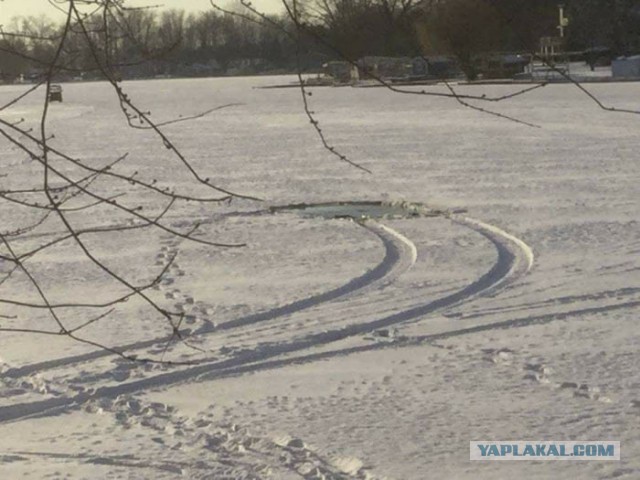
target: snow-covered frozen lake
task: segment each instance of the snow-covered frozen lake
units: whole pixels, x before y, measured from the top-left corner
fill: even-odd
[[[199,362],[188,366],[131,363],[62,337],[0,332],[0,478],[138,479],[311,478],[465,479],[640,478],[640,334],[638,314],[640,303],[640,115],[605,111],[572,85],[553,85],[501,102],[471,103],[538,126],[530,127],[466,108],[452,99],[394,93],[382,88],[313,88],[308,102],[330,145],[373,172],[369,174],[347,165],[324,149],[303,109],[299,89],[255,89],[294,81],[292,77],[125,81],[124,91],[158,123],[232,104],[198,119],[168,125],[163,129],[197,171],[220,187],[264,201],[234,200],[228,205],[182,202],[164,220],[178,230],[201,221],[202,237],[247,247],[223,249],[181,240],[157,229],[87,236],[87,242],[108,266],[138,283],[152,277],[167,256],[178,255],[167,276],[151,294],[158,303],[184,312],[189,345],[175,341],[166,351],[165,360]],[[51,145],[96,168],[128,152],[128,158],[114,167],[127,176],[134,172],[193,195],[201,193],[177,160],[152,131],[129,128],[107,83],[64,84],[64,103],[50,105],[48,132],[55,134]],[[621,462],[469,462],[470,440],[620,440]],[[53,302],[101,302],[120,291],[69,242],[27,260]],[[135,297],[83,331],[87,339],[143,357],[162,358],[170,329]],[[0,189],[36,186],[43,169],[5,139],[0,142]],[[342,201],[393,203],[392,212],[353,220],[269,207]],[[586,85],[608,107],[640,109],[640,83]],[[37,329],[51,327],[47,313],[1,302],[0,326]],[[0,119],[37,129],[43,94],[37,93],[0,112]],[[26,278],[18,275],[0,284],[0,299],[38,300]],[[28,210],[0,201],[0,228],[3,232],[33,221]],[[101,225],[127,219],[106,206],[71,217],[83,225]],[[14,248],[27,250],[63,227],[52,217]],[[458,93],[499,97],[518,90],[518,86],[458,86]],[[157,198],[131,189],[121,201],[158,210]],[[437,214],[398,215],[405,202],[425,205]],[[61,309],[71,326],[88,320],[83,309]],[[1,86],[0,106],[27,87]],[[91,188],[109,195],[114,183],[99,180]],[[424,87],[446,94],[446,87]]]

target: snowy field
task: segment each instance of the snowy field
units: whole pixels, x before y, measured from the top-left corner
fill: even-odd
[[[293,81],[293,77],[139,81],[123,84],[127,93],[159,123],[227,104],[240,103],[191,121],[166,125],[165,131],[200,173],[222,187],[265,201],[236,200],[225,206],[181,202],[163,220],[181,231],[200,221],[203,238],[248,246],[226,249],[180,240],[157,228],[87,237],[87,242],[108,266],[140,284],[156,275],[167,257],[176,254],[176,262],[151,296],[162,305],[184,311],[188,344],[174,342],[164,351],[171,331],[159,316],[135,297],[83,331],[85,338],[146,358],[196,363],[183,366],[132,363],[63,337],[0,332],[0,479],[416,479],[640,479],[640,161],[640,115],[605,112],[572,85],[553,85],[500,103],[474,103],[541,127],[536,129],[468,109],[451,99],[398,94],[379,88],[316,88],[308,100],[330,144],[374,173],[368,174],[348,166],[323,149],[302,107],[299,89],[254,89]],[[130,156],[114,168],[193,193],[193,181],[152,131],[128,129],[114,93],[104,83],[64,84],[64,103],[51,105],[48,131],[55,135],[50,144],[89,164],[99,167],[127,152]],[[469,462],[471,440],[620,440],[621,462]],[[87,261],[73,242],[65,242],[27,261],[53,301],[106,301],[120,289]],[[329,219],[267,207],[301,203],[362,201],[419,202],[442,213],[409,218]],[[39,185],[43,170],[7,140],[0,138],[0,188]],[[640,82],[586,86],[608,106],[640,109]],[[0,307],[3,328],[52,328],[48,314],[3,302]],[[38,92],[0,113],[2,119],[36,129],[43,96]],[[39,300],[26,278],[16,274],[0,285],[0,299]],[[26,209],[5,202],[0,209],[0,228],[3,232],[34,220]],[[107,206],[70,217],[80,225],[99,225],[128,219]],[[52,217],[14,248],[26,251],[63,227]],[[515,91],[516,86],[460,86],[460,93],[497,97]],[[157,198],[132,189],[121,201],[158,210]],[[86,322],[88,313],[82,309],[60,310],[71,326]],[[23,85],[0,87],[0,106],[25,89]],[[100,180],[91,187],[108,194],[112,183]]]

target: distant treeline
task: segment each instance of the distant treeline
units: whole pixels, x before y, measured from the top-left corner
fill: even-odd
[[[177,10],[137,9],[119,10],[110,17],[87,17],[86,26],[95,49],[91,49],[79,28],[70,31],[59,61],[59,77],[100,77],[98,64],[113,64],[113,73],[128,78],[164,75],[199,76],[293,72],[299,67],[306,71],[317,71],[323,63],[347,57],[354,60],[367,55],[390,56],[452,55],[464,66],[473,62],[473,58],[487,52],[520,52],[538,50],[540,36],[557,36],[558,15],[557,0],[303,0],[297,3],[298,27],[289,14],[273,15],[267,21],[239,8],[240,15],[211,10],[194,16]],[[640,52],[640,0],[567,0],[565,4],[570,23],[566,30],[566,48],[571,51],[604,46],[617,55]],[[0,78],[10,81],[20,76],[36,77],[47,67],[55,52],[63,28],[44,17],[15,18],[3,26],[0,35]],[[281,25],[286,32],[272,26],[271,21]]]
[[[210,11],[197,15],[186,15],[183,11],[173,10],[144,9],[117,11],[105,24],[103,16],[90,17],[85,21],[90,43],[81,28],[75,27],[69,32],[58,64],[62,66],[59,70],[59,77],[80,77],[89,78],[102,76],[98,65],[113,65],[113,74],[127,77],[147,77],[161,75],[207,76],[227,73],[254,73],[265,70],[289,70],[294,68],[296,47],[292,39],[276,28],[268,28],[242,17]],[[21,75],[36,76],[47,67],[55,53],[63,27],[44,17],[14,18],[10,25],[3,25],[4,35],[0,35],[0,72],[5,79]]]

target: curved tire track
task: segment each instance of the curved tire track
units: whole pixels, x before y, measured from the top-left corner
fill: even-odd
[[[460,290],[422,305],[364,323],[358,323],[319,333],[314,333],[290,342],[261,346],[224,360],[216,360],[138,380],[113,386],[100,387],[91,393],[83,392],[71,397],[56,398],[4,407],[0,407],[0,424],[36,416],[46,416],[96,398],[138,393],[151,388],[162,388],[192,380],[210,380],[226,375],[251,372],[263,369],[269,365],[278,366],[294,363],[296,359],[278,359],[281,355],[294,354],[383,328],[419,320],[436,311],[453,306],[472,299],[481,294],[501,288],[528,272],[533,264],[533,253],[530,247],[520,239],[496,227],[474,219],[451,216],[450,220],[473,229],[491,241],[496,248],[498,255],[496,262],[489,271],[476,280]]]
[[[376,222],[355,222],[360,226],[378,237],[384,248],[384,258],[372,269],[337,288],[301,299],[285,305],[220,324],[215,329],[207,325],[202,329],[193,333],[189,330],[183,329],[180,333],[191,338],[253,325],[296,313],[328,302],[373,288],[383,288],[415,264],[417,257],[416,245],[397,231]],[[10,369],[3,374],[9,377],[16,378],[78,363],[83,363],[113,355],[110,351],[99,350],[91,352],[27,365]],[[113,347],[120,352],[130,352],[169,342],[173,339],[173,335],[170,335]]]
[[[339,287],[271,310],[224,323],[217,326],[215,330],[217,332],[239,327],[249,326],[258,323],[299,312],[336,299],[358,292],[359,294],[369,289],[385,286],[393,282],[393,280],[413,266],[417,259],[417,250],[415,244],[398,232],[377,222],[355,222],[360,226],[371,232],[381,240],[385,249],[385,255],[383,259],[375,268]]]

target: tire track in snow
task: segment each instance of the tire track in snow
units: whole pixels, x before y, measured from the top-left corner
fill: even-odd
[[[400,275],[412,267],[417,259],[417,250],[415,245],[407,238],[398,232],[379,223],[370,221],[366,223],[360,222],[355,222],[375,235],[383,242],[385,250],[385,258],[373,269],[343,285],[335,289],[291,303],[282,307],[277,307],[269,311],[248,316],[243,318],[222,323],[216,327],[215,332],[247,326],[285,316],[311,308],[357,292],[360,294],[369,289],[387,285],[391,283]]]
[[[400,348],[410,346],[418,346],[432,343],[436,341],[476,333],[500,329],[520,328],[532,325],[540,325],[563,319],[575,317],[581,317],[587,314],[607,313],[619,310],[640,308],[640,301],[633,301],[599,307],[593,307],[553,313],[467,327],[461,329],[419,336],[402,338],[394,341],[349,347],[342,349],[312,353],[301,356],[291,357],[283,359],[276,359],[212,372],[201,379],[210,381],[222,378],[235,377],[245,374],[303,364],[360,353],[391,348]]]
[[[456,290],[454,294],[460,295],[460,301],[466,302],[480,293],[484,295],[497,291],[528,272],[532,268],[534,261],[534,255],[532,250],[525,242],[505,231],[493,225],[467,217],[455,215],[448,215],[449,220],[466,228],[472,229],[492,242],[498,253],[498,259],[493,268],[478,280],[460,291]],[[259,332],[257,337],[255,331],[240,333],[230,338],[234,342],[238,342],[243,335],[248,341],[254,341],[271,335],[275,327],[280,330],[287,325],[280,324],[276,326],[267,327]],[[343,317],[344,307],[340,307],[339,311],[325,312],[320,316],[316,326],[325,327],[334,319]],[[411,242],[400,233],[381,224],[376,225],[408,244],[413,246],[412,251],[413,264],[417,259],[417,251]],[[357,319],[360,315],[350,313],[346,316]],[[411,311],[420,306],[405,308],[405,311]],[[454,301],[449,307],[454,307],[458,305],[458,301]],[[393,306],[390,310],[397,310]],[[419,317],[413,321],[420,321]],[[406,320],[408,324],[413,320]],[[448,294],[443,298],[449,298]]]
[[[230,377],[236,377],[241,375],[330,359],[335,357],[386,349],[410,346],[418,346],[444,339],[498,329],[504,329],[524,327],[536,324],[543,324],[562,319],[589,314],[605,313],[623,309],[635,309],[640,307],[640,301],[635,301],[601,307],[595,307],[555,313],[469,327],[457,330],[404,339],[397,341],[358,346],[337,350],[325,351],[284,359],[271,359],[256,363],[251,363],[234,367],[212,369],[204,376],[199,376],[201,380],[210,381]],[[96,391],[96,395],[80,394],[72,398],[59,398],[26,404],[0,408],[0,423],[6,423],[25,419],[50,416],[75,405],[80,405],[90,400],[106,396],[113,397],[123,393],[134,393],[142,391],[150,387],[166,387],[180,382],[171,382],[163,384],[149,384],[143,388],[133,389],[122,392],[117,392],[117,387],[109,387]]]
[[[325,351],[291,358],[272,360],[260,363],[214,373],[207,377],[207,380],[233,376],[238,376],[243,374],[289,366],[295,364],[302,364],[342,356],[391,348],[398,348],[410,346],[419,346],[450,338],[494,330],[504,330],[514,328],[522,328],[534,325],[544,325],[559,320],[596,314],[604,314],[621,310],[630,310],[640,308],[640,301],[631,301],[596,307],[590,307],[522,317],[509,320],[470,326],[454,330],[431,334],[399,338],[393,341],[352,347],[337,350]]]
[[[486,308],[468,313],[457,313],[449,316],[452,318],[467,320],[508,313],[509,314],[521,312],[525,310],[533,311],[551,306],[559,306],[572,303],[607,300],[612,298],[621,299],[625,297],[630,297],[633,301],[640,291],[640,288],[630,287],[617,289],[600,291],[578,295],[570,295],[551,298],[537,302],[531,302],[508,305],[503,307],[496,307]]]
[[[450,216],[450,220],[471,228],[484,236],[494,244],[498,254],[496,262],[490,270],[479,278],[462,289],[429,302],[412,308],[364,323],[358,323],[327,331],[311,334],[299,339],[288,342],[262,346],[241,353],[234,357],[223,360],[216,360],[134,381],[112,386],[99,387],[90,393],[82,392],[72,397],[65,397],[0,407],[0,424],[32,417],[47,416],[100,397],[114,397],[124,394],[134,394],[153,388],[163,388],[194,380],[210,380],[235,372],[247,373],[262,369],[267,364],[288,364],[297,360],[295,358],[282,360],[277,358],[283,355],[299,353],[352,337],[362,335],[383,328],[419,320],[432,313],[472,299],[483,293],[493,292],[527,273],[532,267],[534,258],[531,248],[518,238],[494,226],[465,217]]]
[[[378,237],[384,248],[384,257],[374,268],[342,285],[329,291],[307,297],[292,303],[223,323],[214,328],[206,327],[190,335],[191,330],[182,330],[181,333],[191,339],[202,336],[269,321],[296,313],[355,293],[378,287],[382,288],[413,266],[417,259],[417,250],[413,242],[398,232],[377,222],[354,222]],[[110,351],[99,350],[91,352],[27,365],[10,369],[3,374],[8,377],[16,378],[78,363],[83,363],[113,355]],[[168,342],[174,339],[172,335],[147,340],[114,347],[118,351],[131,353],[132,350],[139,350]]]

